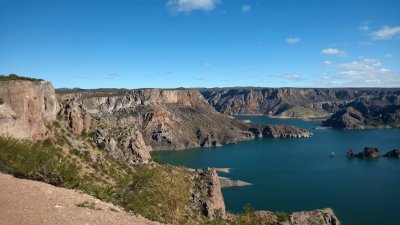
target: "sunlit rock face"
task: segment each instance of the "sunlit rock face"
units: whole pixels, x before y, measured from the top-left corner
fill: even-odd
[[[48,125],[55,121],[58,110],[58,105],[54,89],[50,83],[43,81],[38,81],[13,80],[9,81],[0,81],[0,96],[1,100],[0,109],[0,136],[8,136],[16,138],[33,140],[33,141],[46,139],[52,136],[52,134],[48,127]]]

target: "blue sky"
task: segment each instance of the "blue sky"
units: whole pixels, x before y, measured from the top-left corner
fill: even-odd
[[[0,0],[0,74],[14,73],[26,76],[38,77],[51,81],[55,87],[70,87],[93,88],[107,87],[130,88],[155,87],[210,87],[245,86],[284,87],[347,87],[351,86],[400,87],[400,1],[396,0],[115,0],[66,0],[62,1],[46,0]]]

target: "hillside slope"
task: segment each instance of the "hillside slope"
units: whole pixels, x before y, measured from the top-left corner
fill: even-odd
[[[91,196],[71,190],[57,187],[44,183],[40,182],[15,178],[11,176],[0,173],[0,212],[1,224],[8,225],[16,225],[20,224],[31,225],[52,225],[56,224],[61,225],[103,224],[106,225],[110,224],[121,225],[156,225],[161,223],[154,222],[133,214],[128,213],[117,207],[109,203],[105,203]]]

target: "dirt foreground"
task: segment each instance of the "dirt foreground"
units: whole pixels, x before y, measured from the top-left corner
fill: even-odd
[[[9,175],[0,173],[0,224],[5,225],[18,225],[22,224],[27,225],[88,225],[106,224],[125,225],[131,224],[138,225],[155,225],[159,224],[139,216],[128,213],[117,207],[109,203],[103,202],[91,196],[72,190],[57,187],[40,182],[15,178]]]

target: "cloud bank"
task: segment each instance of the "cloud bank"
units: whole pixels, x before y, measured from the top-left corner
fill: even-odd
[[[214,10],[216,7],[220,2],[220,0],[168,0],[166,4],[173,12],[182,13],[189,13],[193,11],[198,10],[208,12]]]
[[[393,27],[387,26],[385,26],[380,29],[372,33],[372,38],[376,40],[389,40],[398,37],[400,37],[400,26]]]
[[[322,76],[322,79],[317,83],[323,83],[329,86],[366,87],[396,87],[400,86],[400,76],[391,70],[384,67],[380,61],[376,59],[371,59],[365,58],[358,61],[353,61],[348,63],[336,64],[331,63],[326,65],[340,69],[336,74],[330,75],[326,74]]]
[[[347,56],[346,55],[346,52],[335,48],[329,48],[321,50],[321,54],[328,55],[343,57]]]

